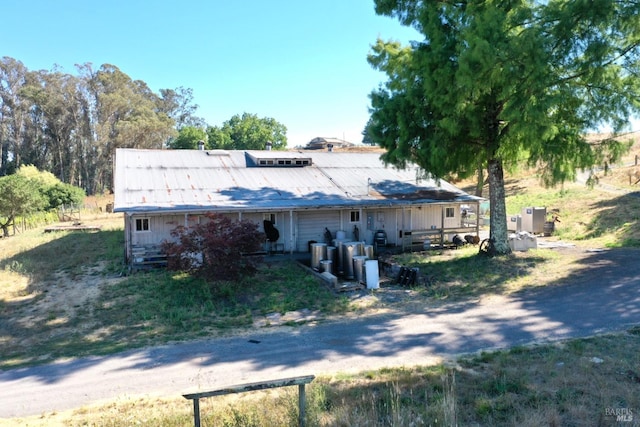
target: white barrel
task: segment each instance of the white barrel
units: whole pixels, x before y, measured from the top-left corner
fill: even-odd
[[[367,289],[379,289],[379,279],[378,260],[365,260],[366,283]]]
[[[346,238],[346,232],[342,230],[338,230],[336,233],[336,239],[339,240],[345,240]]]

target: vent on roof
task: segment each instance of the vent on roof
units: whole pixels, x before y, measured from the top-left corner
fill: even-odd
[[[230,157],[230,153],[228,151],[224,150],[209,150],[205,152],[207,156],[221,156]]]
[[[250,155],[255,165],[259,167],[303,167],[312,165],[312,159],[309,157],[286,157],[284,156],[280,157],[276,155],[266,156],[255,155],[252,152]],[[275,154],[272,150],[269,154]]]

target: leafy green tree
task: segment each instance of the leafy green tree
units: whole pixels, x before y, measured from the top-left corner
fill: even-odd
[[[31,180],[35,183],[39,184],[38,187],[43,186],[48,187],[53,186],[61,182],[54,174],[48,171],[39,170],[38,168],[33,165],[23,165],[17,170],[17,174]]]
[[[187,126],[180,129],[178,133],[178,136],[169,143],[169,147],[173,149],[197,149],[199,141],[205,141],[206,144],[207,136],[207,132],[200,128],[189,126]]]
[[[83,189],[62,182],[50,172],[38,170],[34,165],[23,165],[18,170],[16,174],[27,179],[31,182],[32,187],[32,191],[40,193],[45,199],[47,203],[39,210],[45,210],[56,209],[63,205],[74,206],[82,203],[86,195]]]
[[[232,147],[232,142],[230,136],[222,130],[222,128],[215,126],[211,126],[207,128],[207,140],[206,138],[207,143],[206,148],[211,149],[222,149],[226,147]]]
[[[272,118],[259,118],[256,114],[243,113],[242,116],[236,115],[224,123],[221,128],[210,128],[208,132],[210,148],[234,149],[239,150],[264,150],[266,146],[267,142],[271,142],[273,150],[287,149],[286,127]]]
[[[375,141],[374,141],[370,135],[369,128],[371,124],[371,120],[370,118],[365,126],[365,127],[361,133],[363,136],[362,143],[366,145],[376,145]]]
[[[34,191],[40,184],[31,179],[19,174],[14,174],[0,177],[0,228],[2,229],[4,237],[9,237],[9,227],[14,226],[16,217],[23,216],[45,209],[47,205],[47,201],[40,191]]]
[[[83,189],[65,183],[59,182],[52,186],[43,188],[43,194],[48,202],[48,209],[56,209],[62,206],[77,206],[82,203],[86,195]]]
[[[375,0],[376,13],[398,18],[402,24],[415,27],[425,38],[408,46],[378,40],[369,56],[370,65],[388,75],[388,81],[371,93],[371,122],[366,128],[373,140],[388,150],[384,157],[387,162],[401,166],[412,160],[430,174],[441,177],[454,173],[464,177],[472,175],[480,167],[487,167],[490,196],[490,233],[498,253],[508,253],[504,179],[504,168],[522,164],[539,168],[543,183],[550,185],[575,179],[577,169],[588,169],[599,163],[616,161],[628,145],[612,139],[591,143],[584,138],[588,131],[608,124],[615,131],[622,131],[638,106],[640,22],[640,3],[629,0],[596,0],[592,2],[553,0],[545,2],[468,0],[460,2],[395,0]]]

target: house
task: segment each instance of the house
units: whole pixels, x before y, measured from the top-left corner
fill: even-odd
[[[126,257],[129,264],[152,257],[163,240],[171,239],[170,231],[179,225],[190,226],[203,220],[203,213],[216,212],[236,218],[254,221],[263,229],[264,220],[270,221],[279,232],[279,239],[270,248],[289,253],[309,251],[309,242],[324,242],[326,231],[370,244],[378,231],[384,230],[388,245],[406,247],[421,243],[425,239],[445,241],[457,233],[477,234],[479,226],[463,224],[463,207],[476,211],[481,199],[466,193],[444,181],[421,177],[418,167],[411,166],[403,170],[384,165],[378,152],[283,151],[166,150],[118,149],[115,157],[114,212],[124,212]]]
[[[317,137],[308,142],[304,149],[311,150],[326,149],[341,148],[345,148],[355,146],[353,144],[341,139],[335,138]]]

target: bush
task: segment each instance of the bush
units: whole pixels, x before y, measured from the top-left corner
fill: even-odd
[[[249,221],[234,221],[219,214],[206,214],[206,222],[190,227],[178,226],[171,233],[176,242],[163,242],[162,249],[167,254],[168,270],[183,271],[211,282],[230,280],[236,280],[243,276],[253,276],[257,271],[258,264],[262,261],[262,257],[252,256],[247,255],[258,251],[265,238],[264,234],[259,231],[257,225]]]
[[[46,198],[48,199],[49,209],[56,209],[63,205],[74,206],[80,205],[83,201],[86,195],[84,190],[78,187],[60,182],[51,186],[43,188],[43,192]]]

